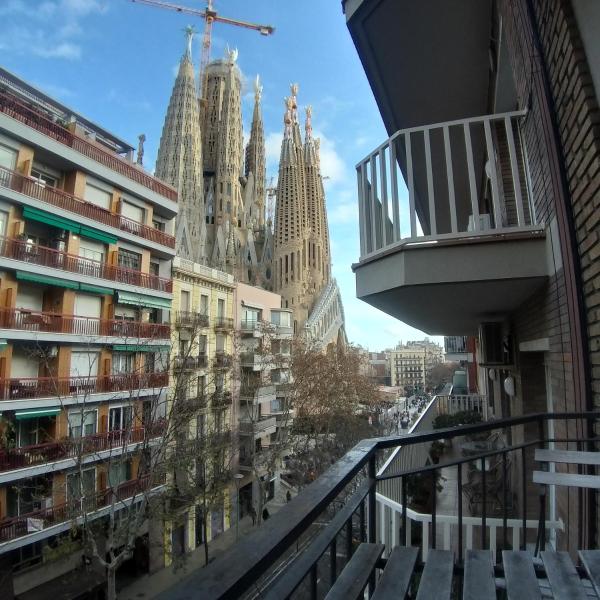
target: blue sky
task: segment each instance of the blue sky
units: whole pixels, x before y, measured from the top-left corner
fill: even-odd
[[[222,56],[226,44],[239,49],[238,63],[247,80],[243,107],[246,132],[252,112],[252,80],[259,73],[264,84],[263,109],[267,147],[267,177],[276,177],[283,123],[283,98],[288,95],[290,82],[299,82],[299,105],[313,105],[313,128],[321,140],[321,160],[326,189],[334,272],[343,294],[349,340],[375,350],[391,346],[400,340],[421,339],[425,335],[356,299],[354,277],[349,266],[359,258],[355,164],[387,137],[375,101],[347,29],[339,0],[215,0],[214,8],[224,16],[275,26],[277,32],[269,38],[240,28],[217,24],[213,28],[212,58]],[[146,133],[145,166],[152,169],[176,69],[184,47],[183,28],[192,23],[201,31],[203,24],[192,17],[123,0],[0,0],[0,50],[4,66],[135,145],[139,134]],[[206,5],[198,0],[170,0],[201,9]],[[199,55],[200,35],[194,45],[195,60]]]

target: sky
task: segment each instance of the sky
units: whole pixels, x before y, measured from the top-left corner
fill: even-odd
[[[400,340],[422,339],[426,335],[355,298],[355,280],[350,266],[359,258],[359,233],[355,165],[387,137],[377,106],[348,31],[339,0],[214,0],[214,9],[224,16],[276,27],[274,35],[265,38],[256,32],[218,23],[213,26],[211,58],[221,58],[227,45],[239,51],[238,63],[245,78],[243,104],[244,131],[248,133],[253,105],[252,82],[258,73],[263,83],[263,105],[267,158],[267,181],[276,180],[283,127],[284,103],[291,82],[299,83],[298,101],[303,118],[305,105],[312,105],[314,135],[321,138],[321,164],[326,194],[334,276],[342,292],[348,339],[373,351],[395,346]],[[0,0],[0,53],[3,66],[135,146],[140,133],[146,134],[144,167],[153,169],[167,105],[184,45],[183,28],[192,23],[201,33],[204,22],[194,17],[125,0]],[[169,0],[189,7],[203,9],[206,4],[199,0]],[[193,52],[195,62],[199,58],[201,37],[196,36]]]

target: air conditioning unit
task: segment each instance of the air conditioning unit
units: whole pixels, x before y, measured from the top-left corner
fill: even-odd
[[[479,336],[481,352],[481,359],[480,363],[482,366],[493,365],[508,365],[512,364],[512,340],[510,335],[504,322],[498,321],[481,323],[479,329]]]

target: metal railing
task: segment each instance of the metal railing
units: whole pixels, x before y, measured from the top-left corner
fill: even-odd
[[[123,503],[137,496],[141,496],[153,487],[164,484],[163,480],[153,481],[150,476],[146,475],[137,479],[126,481],[117,486],[109,487],[80,498],[74,498],[70,501],[26,513],[15,517],[11,517],[0,521],[0,543],[16,539],[38,530],[39,525],[42,529],[74,520],[86,513],[90,513],[111,505],[112,501],[119,501],[116,510],[121,509]],[[32,529],[32,520],[36,522],[35,528]],[[89,514],[90,518],[94,514]]]
[[[257,319],[242,319],[240,325],[242,332],[252,332],[259,331],[262,325],[262,321]]]
[[[264,434],[267,430],[271,429],[275,430],[277,425],[277,421],[275,416],[266,416],[253,420],[245,420],[247,419],[240,420],[240,433],[245,434],[251,434],[255,435]]]
[[[175,356],[173,365],[175,370],[192,370],[207,367],[208,362],[206,353],[201,353],[196,356]]]
[[[166,431],[166,421],[160,420],[146,426],[98,433],[78,438],[66,438],[45,443],[0,450],[0,472],[4,472],[52,462],[69,458],[74,458],[132,444],[136,444],[148,439],[160,436]]]
[[[191,327],[195,326],[202,327],[208,327],[209,323],[209,315],[205,313],[190,311],[177,311],[176,317],[176,321],[178,325],[186,326]]]
[[[25,240],[20,240],[12,238],[0,238],[0,255],[7,258],[28,263],[75,273],[86,276],[120,282],[126,284],[148,288],[163,292],[172,292],[172,280],[163,278],[136,270],[110,264],[66,253],[61,251],[31,243]]]
[[[361,259],[385,249],[411,242],[423,242],[538,229],[530,203],[525,166],[518,121],[527,113],[521,111],[478,117],[400,130],[357,164]]]
[[[44,185],[43,182],[8,169],[0,167],[0,187],[8,188],[12,190],[65,210],[126,232],[171,248],[175,248],[175,237],[157,229],[112,212],[78,197],[56,188]]]
[[[62,397],[100,393],[111,393],[123,391],[133,391],[146,388],[156,388],[168,386],[169,380],[169,372],[160,372],[158,373],[125,373],[102,376],[91,376],[20,378],[0,379],[0,400],[16,400],[47,397]]]
[[[222,351],[217,351],[215,354],[213,364],[215,368],[223,369],[230,368],[232,361],[232,359],[230,355]]]
[[[223,317],[218,315],[215,319],[214,325],[215,329],[227,330],[231,330],[234,326],[234,322],[233,318]]]
[[[451,394],[449,395],[441,395],[437,396],[437,408],[439,414],[454,414],[461,411],[471,411],[478,412],[486,422],[490,417],[492,412],[489,406],[488,400],[485,395],[475,394]]]
[[[571,423],[584,431],[592,431],[600,418],[600,412],[588,413],[553,413],[533,414],[450,429],[364,440],[358,444],[324,474],[269,519],[269,524],[246,536],[213,563],[175,586],[169,592],[175,600],[192,592],[197,597],[219,599],[241,597],[252,588],[254,594],[269,600],[289,597],[303,584],[308,591],[308,597],[316,598],[320,558],[327,559],[330,575],[325,586],[332,585],[338,574],[338,537],[345,532],[345,554],[348,561],[358,541],[377,542],[378,531],[390,550],[393,542],[402,544],[408,541],[409,519],[423,513],[408,514],[408,479],[419,477],[430,481],[432,494],[432,509],[427,517],[421,519],[428,533],[423,533],[428,549],[438,547],[438,527],[444,528],[448,525],[436,509],[436,473],[442,469],[454,469],[457,476],[456,552],[460,566],[469,543],[469,530],[478,537],[478,548],[508,549],[515,541],[522,549],[528,541],[523,533],[532,529],[532,521],[542,523],[537,540],[537,548],[544,550],[547,531],[561,526],[557,521],[545,521],[547,496],[540,494],[533,503],[526,492],[518,499],[518,514],[509,514],[509,480],[507,467],[511,456],[519,468],[512,471],[517,486],[523,491],[531,479],[533,449],[551,444],[572,444],[582,450],[595,444],[599,438],[577,439],[554,439],[548,434],[556,423]],[[469,436],[478,436],[502,433],[509,436],[523,430],[524,425],[530,433],[530,439],[460,459],[384,475],[376,475],[381,453],[401,445],[405,448],[414,445]],[[468,482],[464,471],[470,463],[483,479],[479,515],[463,515],[463,489]],[[501,475],[499,493],[502,500],[500,514],[488,514],[486,475],[491,479],[485,464],[494,458],[499,461]],[[276,575],[261,582],[260,578],[309,530],[315,534],[301,552],[278,569]],[[402,480],[403,502],[394,504],[377,500],[379,482],[395,478]],[[335,506],[328,524],[323,525],[323,516]],[[573,507],[574,514],[583,507],[584,497],[579,494],[579,507]],[[389,516],[393,525],[393,533],[385,533]],[[520,534],[517,540],[514,531],[518,529],[516,521],[521,522]],[[583,548],[582,526],[578,529]],[[581,466],[592,471],[595,467]]]
[[[103,165],[135,182],[172,201],[177,202],[177,190],[149,174],[126,159],[105,149],[98,144],[73,134],[61,124],[54,122],[34,106],[25,104],[7,93],[0,91],[0,112],[75,150],[87,157]]]
[[[37,332],[60,333],[87,336],[109,336],[127,339],[145,338],[154,339],[170,339],[170,325],[136,321],[120,320],[107,320],[98,318],[75,315],[67,315],[42,311],[37,311],[24,308],[0,308],[0,327],[4,328]]]

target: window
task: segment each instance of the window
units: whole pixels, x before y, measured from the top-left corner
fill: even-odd
[[[149,267],[149,273],[154,276],[159,276],[160,270],[160,264],[156,261],[151,261]]]
[[[119,407],[113,407],[109,409],[109,431],[117,431],[129,428],[132,422],[133,411],[131,406],[121,406]]]
[[[117,487],[121,484],[129,480],[131,476],[131,468],[129,460],[120,460],[110,463],[108,471],[108,481],[109,487],[113,489]]]
[[[69,436],[71,438],[79,438],[95,434],[97,429],[97,410],[76,410],[68,412]]]
[[[79,377],[81,378],[96,377],[98,373],[98,365],[100,358],[100,353],[96,352],[72,351],[71,355],[70,374],[71,377]]]
[[[112,361],[112,373],[114,374],[133,373],[135,368],[135,356],[133,352],[113,352]]]
[[[216,351],[219,352],[224,352],[225,350],[225,336],[222,334],[217,334],[216,337]]]
[[[207,351],[207,336],[205,335],[200,335],[198,339],[199,351],[201,353],[206,353]]]
[[[261,311],[257,309],[245,307],[243,312],[242,323],[249,327],[259,322],[261,318]]]
[[[6,235],[6,230],[8,219],[8,213],[4,211],[0,211],[0,236],[5,237]]]
[[[104,258],[105,252],[105,245],[99,242],[90,240],[86,238],[80,238],[79,252],[79,256],[83,258],[95,261],[102,262]]]
[[[96,469],[91,467],[90,469],[86,469],[81,472],[71,473],[67,475],[67,497],[69,501],[76,501],[88,497],[93,496],[96,490]]]
[[[289,312],[271,311],[271,320],[272,324],[283,327],[290,327],[291,321],[291,315]]]
[[[140,271],[141,267],[141,254],[128,250],[120,248],[118,251],[118,265],[125,268],[131,269],[136,271]]]
[[[225,300],[220,298],[218,299],[217,312],[217,316],[222,319],[225,315]]]
[[[136,309],[128,307],[120,306],[115,306],[114,316],[115,320],[134,321],[137,319]]]
[[[0,167],[11,170],[14,170],[16,166],[17,154],[16,150],[0,145]]]
[[[164,232],[165,230],[165,224],[164,222],[153,219],[152,224],[154,228],[160,231]]]
[[[208,295],[202,294],[200,298],[200,310],[201,314],[206,315],[208,315],[209,309],[208,307],[209,299]]]
[[[189,312],[191,307],[190,296],[190,292],[188,291],[183,290],[181,291],[180,300],[180,310],[183,312]]]
[[[90,184],[86,184],[84,195],[85,200],[107,210],[110,210],[112,198],[112,194],[104,190]]]
[[[142,208],[128,202],[122,200],[121,207],[121,215],[136,222],[141,223],[145,223],[145,210]]]
[[[57,187],[58,181],[56,177],[47,174],[36,168],[32,168],[31,173],[31,177],[37,180],[36,185],[43,187]]]

